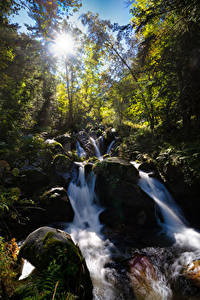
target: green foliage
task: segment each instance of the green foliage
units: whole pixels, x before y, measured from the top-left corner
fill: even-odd
[[[0,235],[0,298],[5,299],[9,299],[9,298],[13,293],[16,285],[16,281],[17,271],[17,265],[16,263],[18,251],[19,250],[17,245],[15,241],[15,239],[13,239],[9,242],[5,242],[3,238]]]

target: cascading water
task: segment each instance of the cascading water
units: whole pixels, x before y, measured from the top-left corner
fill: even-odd
[[[111,251],[114,247],[108,240],[104,241],[101,231],[102,226],[99,220],[99,215],[103,209],[98,206],[95,202],[95,198],[96,198],[94,190],[95,186],[95,175],[91,172],[86,181],[85,176],[84,165],[79,163],[79,175],[77,180],[71,182],[68,189],[68,193],[75,215],[73,222],[67,226],[66,230],[71,236],[75,243],[78,243],[85,259],[94,285],[94,300],[111,300],[116,299],[114,290],[111,284],[108,283],[105,279],[105,271],[104,266],[110,259]]]
[[[106,154],[110,154],[110,152],[115,142],[115,140],[113,140],[108,147],[108,148],[106,152]]]
[[[90,140],[95,149],[95,152],[96,156],[99,160],[103,160],[103,158],[102,157],[99,149],[94,138],[90,137]]]
[[[109,240],[105,240],[101,232],[102,226],[99,220],[99,216],[103,209],[97,205],[95,190],[95,176],[92,172],[86,176],[83,163],[77,163],[79,171],[78,176],[71,181],[68,189],[68,193],[75,215],[73,222],[67,225],[65,229],[71,236],[75,243],[78,243],[85,259],[93,282],[94,290],[93,289],[94,300],[133,300],[135,296],[125,296],[121,289],[117,287],[117,275],[110,267],[110,272],[105,268],[105,264],[110,261],[113,252],[119,254],[114,246]],[[136,280],[136,286],[140,292],[138,298],[136,293],[136,299],[151,300],[165,300],[173,298],[170,282],[178,279],[185,266],[193,267],[194,261],[200,258],[200,234],[192,228],[187,227],[187,223],[180,209],[176,204],[164,185],[154,178],[149,176],[147,173],[140,171],[140,178],[138,184],[142,190],[146,193],[156,202],[159,207],[163,217],[163,222],[159,218],[158,221],[166,233],[174,238],[176,242],[174,246],[178,254],[169,267],[168,261],[162,260],[162,264],[166,265],[164,273],[157,272],[155,278],[153,275],[151,264],[148,265],[148,259],[143,258],[144,273],[142,268],[142,264],[136,262],[134,266],[134,272],[133,281]],[[96,156],[101,160],[103,159],[95,140],[92,138],[89,138],[95,149]],[[84,149],[77,142],[77,152],[80,157],[85,155]],[[25,261],[24,270],[21,279],[27,277],[26,269],[31,267]],[[115,141],[112,141],[107,150],[108,155]],[[146,257],[151,256],[150,250],[146,248]],[[142,273],[142,280],[140,285],[139,280]],[[156,255],[158,250],[152,248]],[[137,168],[138,164],[131,162]],[[154,265],[156,271],[156,261]]]
[[[178,246],[187,246],[193,248],[200,249],[200,234],[192,228],[189,228],[181,210],[177,205],[168,191],[164,185],[155,178],[151,177],[146,173],[142,171],[139,171],[140,178],[138,184],[144,192],[148,194],[158,205],[162,214],[164,220],[163,224],[158,218],[158,223],[160,224],[167,234],[173,236]],[[139,165],[131,162],[136,168]]]
[[[86,152],[85,151],[81,146],[78,140],[76,143],[76,147],[77,153],[79,157],[86,157]]]

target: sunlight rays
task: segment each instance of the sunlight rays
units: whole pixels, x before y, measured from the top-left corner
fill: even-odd
[[[61,33],[63,34],[58,35],[55,40],[52,46],[51,47],[51,51],[55,56],[60,57],[58,56],[63,56],[73,54],[75,53],[75,44],[74,40],[72,36],[66,33]]]

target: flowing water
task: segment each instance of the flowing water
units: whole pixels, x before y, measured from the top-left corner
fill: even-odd
[[[134,267],[134,275],[131,280],[138,289],[135,291],[137,299],[148,300],[163,300],[174,299],[171,287],[171,282],[179,279],[185,266],[194,267],[194,260],[200,259],[200,234],[196,231],[188,226],[181,210],[176,204],[172,197],[163,184],[156,179],[141,171],[139,173],[140,177],[138,184],[142,190],[152,198],[159,208],[162,215],[162,221],[157,214],[158,222],[164,232],[174,240],[173,251],[153,248],[147,248],[143,250],[146,256],[138,263]],[[99,216],[103,209],[99,206],[95,192],[95,176],[92,172],[86,176],[85,172],[84,163],[76,163],[79,169],[78,176],[74,177],[69,186],[68,193],[75,215],[72,223],[67,225],[65,229],[71,236],[74,242],[78,244],[86,261],[94,285],[93,296],[93,300],[131,300],[136,298],[132,295],[126,294],[122,291],[127,283],[126,279],[119,289],[117,284],[118,278],[123,278],[123,272],[119,274],[111,269],[105,267],[106,263],[110,262],[113,255],[121,255],[110,241],[105,239],[101,232],[102,226],[99,220]],[[96,155],[99,160],[103,159],[96,142],[93,138],[89,138],[94,147]],[[77,153],[81,157],[86,155],[84,150],[77,142]],[[21,279],[29,273],[25,271],[30,267],[26,261]],[[152,272],[152,268],[147,258],[151,256],[156,276]],[[175,252],[173,261],[168,265],[168,257],[171,257],[171,251]],[[111,141],[106,153],[109,153],[115,141]],[[139,283],[138,279],[141,275],[143,274],[142,284]],[[197,266],[196,272],[200,272],[200,267]],[[138,168],[138,164],[131,162],[134,166]],[[165,269],[161,273],[160,269]]]
[[[86,157],[86,152],[85,151],[81,146],[78,140],[76,143],[76,147],[77,153],[79,157]]]
[[[78,244],[86,261],[94,286],[94,299],[98,299],[111,300],[115,299],[115,292],[111,284],[108,283],[105,279],[105,272],[104,265],[110,260],[110,256],[114,247],[109,241],[104,239],[101,233],[102,226],[99,220],[99,214],[104,210],[96,204],[96,198],[94,190],[95,186],[95,175],[91,172],[86,181],[84,169],[84,165],[79,163],[79,174],[77,179],[71,182],[68,189],[68,193],[75,215],[73,222],[67,226],[66,230],[71,236],[74,242]]]
[[[182,247],[184,246],[189,247],[196,249],[200,249],[200,236],[199,232],[198,232],[193,229],[188,227],[187,221],[185,219],[181,210],[177,205],[172,197],[164,185],[159,181],[157,179],[150,176],[146,173],[142,171],[139,171],[140,178],[138,184],[145,193],[146,193],[156,202],[160,209],[164,222],[160,221],[158,217],[158,222],[166,233],[170,236],[174,238],[176,242],[176,244]],[[135,167],[139,166],[133,162],[131,162]]]
[[[96,157],[100,160],[103,160],[102,156],[96,142],[94,138],[90,137],[90,140],[95,150]]]
[[[113,140],[108,147],[108,148],[106,152],[106,154],[110,154],[110,152],[115,142],[115,140]]]

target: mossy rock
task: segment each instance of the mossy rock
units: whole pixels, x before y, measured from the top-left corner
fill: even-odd
[[[117,157],[109,157],[102,161],[99,161],[94,165],[93,170],[96,175],[98,175],[102,176],[109,182],[114,182],[124,181],[133,183],[137,183],[137,182],[139,178],[139,173],[137,169],[131,164],[127,161],[124,160]]]
[[[63,187],[55,187],[43,193],[41,197],[40,198],[40,206],[46,210],[46,214],[49,220],[49,222],[63,221],[70,222],[73,220],[74,214],[70,201],[68,197],[67,192]]]
[[[51,140],[49,139],[45,141],[48,149],[50,149],[53,154],[64,154],[64,150],[62,144],[54,140]]]
[[[79,247],[74,244],[69,234],[63,231],[49,227],[41,227],[30,234],[26,239],[23,245],[20,250],[19,254],[19,258],[24,258],[31,262],[41,274],[47,274],[51,268],[57,278],[55,278],[55,282],[59,281],[65,288],[65,290],[76,295],[81,299],[87,300],[92,299],[92,284],[88,270],[84,259],[80,251]],[[55,273],[55,269],[57,270]]]
[[[134,166],[127,161],[116,157],[112,157],[96,163],[93,167],[93,172],[97,175],[96,182],[96,191],[101,205],[106,209],[100,216],[100,220],[105,224],[113,228],[122,224],[132,226],[138,225],[155,227],[156,221],[154,203],[141,189],[137,184],[139,177],[139,172]]]
[[[72,160],[68,157],[64,155],[60,154],[59,154],[55,156],[52,163],[55,171],[59,173],[66,173],[71,171],[73,164]]]

